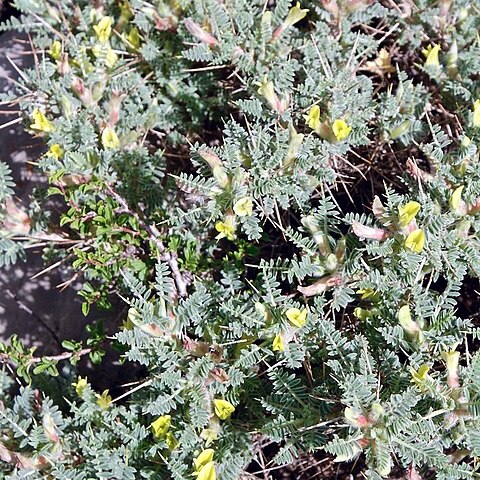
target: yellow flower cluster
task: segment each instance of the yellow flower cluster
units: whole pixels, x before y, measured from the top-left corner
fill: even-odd
[[[336,141],[340,142],[346,140],[349,136],[352,130],[352,127],[348,125],[344,119],[336,119],[331,125],[331,131],[329,126],[324,123],[322,124],[320,117],[321,115],[320,107],[317,105],[313,105],[310,109],[307,116],[306,114],[304,117],[309,128],[316,132],[318,135],[322,135],[322,128],[326,133],[326,127],[330,132],[330,137],[332,131]]]
[[[164,439],[167,445],[170,450],[174,450],[178,446],[178,442],[173,433],[169,431],[171,426],[171,415],[162,415],[155,420],[150,426],[152,430],[154,436],[159,439]]]
[[[201,452],[193,461],[195,470],[194,469],[193,475],[197,477],[197,480],[216,480],[216,474],[215,465],[213,461],[214,453],[215,453],[213,449],[206,449]]]

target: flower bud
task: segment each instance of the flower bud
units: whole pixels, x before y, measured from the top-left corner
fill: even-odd
[[[52,59],[57,60],[59,60],[61,56],[62,52],[62,43],[57,40],[52,43],[52,44],[48,52]]]
[[[369,421],[372,423],[376,423],[383,416],[385,412],[383,406],[378,403],[373,403],[371,407],[370,412],[368,416]]]
[[[72,108],[71,104],[69,100],[66,96],[62,95],[61,99],[61,103],[62,113],[66,116],[64,117],[69,118],[71,116],[72,112]]]
[[[320,253],[325,256],[331,253],[330,247],[327,235],[323,232],[323,228],[319,224],[317,220],[313,215],[308,215],[310,216],[303,217],[301,221],[302,225],[308,229],[312,235],[315,242],[319,248]]]
[[[473,111],[472,122],[474,127],[476,128],[480,127],[480,99],[478,99],[474,102]]]
[[[338,266],[338,262],[337,257],[335,254],[331,253],[329,254],[328,254],[325,260],[325,267],[328,272],[332,272],[336,270]]]
[[[323,8],[333,15],[336,19],[339,15],[339,10],[340,12],[339,6],[337,0],[321,0],[321,5],[322,3]]]
[[[55,443],[59,442],[59,436],[57,432],[57,428],[51,416],[47,413],[43,418],[43,424],[44,432],[47,438],[51,441]]]
[[[298,1],[295,6],[291,7],[288,14],[286,19],[284,21],[275,31],[272,38],[274,40],[278,39],[284,31],[300,21],[306,16],[309,10],[300,8],[300,4]]]
[[[286,110],[286,106],[279,98],[276,94],[274,88],[273,82],[268,80],[266,74],[261,82],[256,82],[259,87],[257,91],[260,95],[264,97],[273,110],[280,114],[281,114]]]
[[[109,120],[109,124],[113,126],[117,123],[119,119],[120,109],[121,102],[122,102],[126,95],[122,95],[119,91],[115,90],[112,93],[109,104],[110,113]]]
[[[346,238],[347,237],[343,236],[338,240],[335,250],[335,255],[337,260],[337,264],[339,264],[343,263],[345,259],[346,245]]]
[[[407,476],[406,479],[409,480],[422,480],[420,476],[413,465],[412,465],[408,468],[407,472]]]
[[[452,44],[447,54],[447,68],[448,74],[451,78],[455,78],[458,74],[458,50],[457,41],[453,40]]]
[[[306,287],[298,286],[297,290],[301,292],[304,296],[308,297],[317,295],[323,293],[329,289],[334,286],[340,285],[343,281],[342,277],[338,275],[330,275],[321,278],[316,282]]]
[[[445,351],[441,352],[441,355],[446,364],[447,370],[447,384],[451,389],[460,387],[459,381],[458,372],[458,367],[460,355],[460,352],[458,352],[454,350]]]
[[[88,386],[89,384],[87,378],[88,377],[82,378],[80,375],[77,380],[77,382],[72,383],[72,385],[75,389],[76,394],[80,397],[81,397]]]
[[[354,232],[359,238],[368,239],[384,240],[389,237],[389,233],[386,229],[375,228],[363,225],[356,221],[352,221],[352,228]]]
[[[204,43],[212,47],[218,43],[218,40],[205,30],[199,25],[191,19],[189,18],[184,20],[184,24],[187,30],[194,36],[203,43]]]
[[[356,307],[354,310],[354,316],[358,319],[362,321],[364,321],[372,317],[372,313],[370,310],[364,309],[360,307]]]
[[[412,338],[418,338],[421,330],[417,322],[413,321],[410,313],[410,309],[408,305],[403,305],[400,309],[398,313],[398,319],[400,324],[407,335]]]
[[[126,39],[129,44],[132,48],[136,50],[140,48],[141,42],[139,31],[137,27],[132,27],[126,37]]]
[[[369,423],[365,415],[355,412],[352,408],[348,407],[346,407],[344,411],[344,416],[347,422],[353,426],[357,427],[358,428],[363,428],[369,426]]]
[[[198,152],[201,158],[206,161],[209,165],[212,171],[213,176],[217,181],[220,186],[225,189],[225,188],[229,187],[231,182],[229,177],[225,170],[222,160],[216,155],[213,151],[205,149]]]
[[[271,314],[270,312],[264,304],[260,302],[256,302],[255,305],[255,307],[256,311],[262,315],[264,321],[267,321],[271,319]]]
[[[93,104],[93,98],[91,90],[85,87],[84,81],[80,78],[75,76],[72,80],[72,86],[71,84],[72,89],[87,107],[88,106]]]
[[[304,139],[304,134],[298,134],[293,126],[291,126],[289,132],[290,136],[289,141],[288,150],[283,162],[283,166],[287,167],[291,166],[294,162],[299,152]]]
[[[60,75],[63,76],[67,75],[70,71],[71,70],[68,58],[68,53],[64,53],[63,55],[62,53],[61,59],[59,63],[58,68]]]
[[[410,127],[411,127],[412,121],[410,120],[406,120],[395,127],[391,130],[390,134],[390,138],[394,140],[400,137],[409,131]]]
[[[409,172],[412,176],[414,178],[417,180],[421,180],[424,182],[428,182],[430,181],[434,178],[432,174],[427,172],[423,170],[419,167],[418,166],[415,160],[411,158],[407,158],[406,165]]]
[[[471,226],[471,221],[467,220],[462,220],[462,221],[458,223],[457,230],[458,234],[460,238],[466,238],[468,237]]]
[[[385,214],[385,209],[379,197],[375,195],[372,205],[372,212],[377,219],[381,219]]]
[[[459,417],[457,413],[453,411],[449,412],[447,412],[444,417],[443,426],[448,430],[452,428],[458,423],[459,419]]]
[[[449,204],[452,211],[461,216],[465,215],[467,212],[467,207],[466,203],[462,200],[461,196],[465,185],[461,185],[454,190],[450,197]]]

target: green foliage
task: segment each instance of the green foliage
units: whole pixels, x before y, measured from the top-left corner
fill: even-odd
[[[458,299],[479,303],[474,284],[480,275],[480,87],[478,82],[480,13],[472,1],[379,2],[339,0],[316,2],[245,0],[222,2],[215,0],[67,2],[18,0],[13,2],[23,15],[2,28],[21,28],[33,33],[35,68],[23,72],[19,102],[26,124],[49,148],[36,165],[49,179],[48,191],[35,193],[38,200],[48,195],[64,203],[60,220],[49,214],[47,203],[33,201],[27,214],[12,206],[13,186],[7,166],[0,167],[0,200],[4,206],[0,262],[8,265],[41,234],[56,254],[68,260],[82,282],[83,312],[88,313],[92,304],[109,309],[123,302],[116,331],[106,333],[101,322],[89,326],[87,344],[65,340],[63,354],[38,359],[14,337],[0,352],[5,368],[1,374],[0,471],[8,478],[113,479],[207,478],[194,461],[205,449],[213,448],[215,473],[223,480],[242,478],[250,463],[263,465],[262,446],[268,445],[271,464],[293,464],[305,454],[330,455],[339,463],[365,457],[368,479],[388,477],[395,469],[412,477],[432,468],[439,479],[477,478],[480,447],[480,370],[478,318],[470,316]],[[110,347],[120,352],[124,372],[139,368],[137,381],[99,393],[84,377],[72,378],[72,367],[86,354],[108,375],[109,364],[102,358]],[[46,375],[56,376],[67,404],[55,406],[46,388],[35,388]],[[12,390],[11,375],[22,385],[19,392]]]

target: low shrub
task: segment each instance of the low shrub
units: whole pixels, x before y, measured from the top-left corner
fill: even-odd
[[[120,300],[129,307],[113,335],[106,335],[99,324],[90,324],[88,342],[65,339],[63,353],[41,358],[16,338],[2,346],[0,468],[6,478],[52,478],[60,480],[194,478],[201,480],[274,477],[283,465],[292,465],[293,478],[310,478],[312,471],[300,472],[301,458],[353,461],[371,479],[404,475],[408,478],[466,479],[478,477],[480,380],[476,286],[480,270],[480,170],[477,144],[480,140],[480,13],[476,2],[333,0],[292,2],[288,0],[77,0],[14,0],[21,15],[2,26],[30,33],[34,67],[23,71],[15,91],[1,97],[3,102],[19,105],[25,127],[45,143],[45,152],[34,166],[48,178],[48,188],[38,189],[27,210],[17,203],[8,165],[0,165],[0,199],[3,203],[2,264],[16,262],[39,237],[48,243],[45,258],[70,264],[80,282],[85,315],[93,304],[110,309]],[[111,348],[121,351],[125,376],[136,376],[136,382],[101,392],[75,369],[79,360],[89,355],[108,379],[110,365],[101,358]],[[51,199],[62,204],[60,219],[52,210]]]

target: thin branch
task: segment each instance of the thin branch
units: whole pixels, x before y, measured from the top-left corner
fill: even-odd
[[[162,259],[166,261],[169,266],[175,282],[178,296],[183,297],[187,295],[187,290],[188,284],[180,271],[176,254],[172,252],[168,252],[160,238],[161,234],[154,225],[150,225],[141,217],[139,213],[131,209],[126,200],[114,190],[111,186],[106,186],[106,193],[116,200],[124,211],[134,217],[142,229],[148,233],[150,239],[162,255]]]

